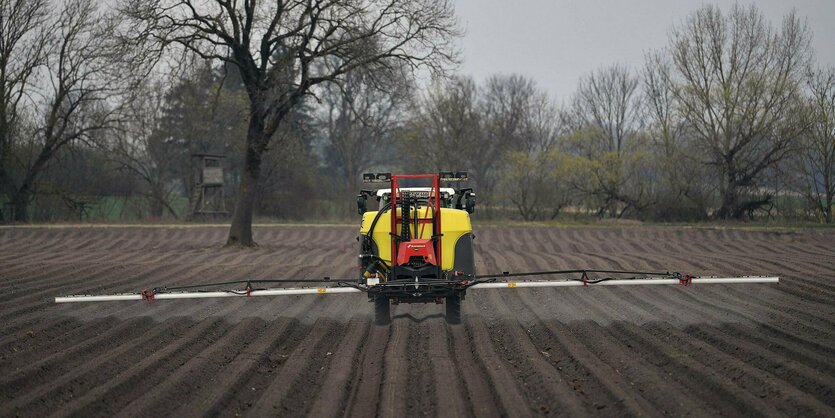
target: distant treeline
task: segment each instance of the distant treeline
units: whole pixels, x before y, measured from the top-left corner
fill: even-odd
[[[449,73],[421,86],[409,78],[375,74],[390,68],[372,66],[337,74],[332,81],[315,85],[291,106],[260,155],[254,203],[254,216],[295,220],[350,219],[363,171],[424,172],[467,170],[478,197],[477,217],[539,221],[566,217],[621,218],[660,221],[775,219],[831,223],[835,191],[835,68],[818,68],[810,45],[811,35],[802,18],[790,13],[778,24],[769,23],[755,7],[735,6],[727,10],[705,5],[672,28],[667,47],[647,54],[642,68],[631,68],[617,63],[589,72],[571,97],[552,98],[525,75],[501,74],[478,83],[466,76]],[[43,1],[3,2],[3,16],[23,16],[11,30],[0,33],[0,74],[3,92],[0,110],[0,200],[3,222],[21,221],[185,219],[195,186],[193,153],[225,154],[226,207],[234,208],[252,134],[253,90],[238,66],[189,50],[137,72],[136,63],[148,60],[118,35],[122,21],[90,0],[75,0],[54,11]],[[559,54],[557,45],[542,54]]]

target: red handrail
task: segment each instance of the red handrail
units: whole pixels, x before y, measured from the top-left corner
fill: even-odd
[[[402,219],[402,215],[397,217],[397,198],[401,193],[398,179],[432,179],[432,189],[428,198],[434,198],[433,211],[434,224],[433,237],[437,237],[441,236],[440,178],[438,174],[406,174],[404,175],[392,175],[391,180],[391,242],[392,254],[391,261],[393,266],[397,266],[397,257],[399,250],[396,238],[397,225]],[[442,255],[441,240],[439,239],[434,247],[435,254],[435,258],[439,267],[442,266]],[[419,220],[419,223],[431,222],[431,220]],[[414,232],[418,235],[418,230]]]

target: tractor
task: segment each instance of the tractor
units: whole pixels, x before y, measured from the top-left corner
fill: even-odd
[[[375,306],[375,322],[380,325],[389,324],[391,305],[405,303],[444,303],[447,323],[458,324],[461,320],[461,301],[465,298],[467,280],[476,276],[473,248],[473,235],[470,217],[475,208],[475,194],[471,188],[441,187],[441,182],[459,182],[468,180],[466,172],[442,172],[438,174],[409,175],[365,174],[362,179],[366,183],[387,183],[389,187],[376,190],[362,190],[357,197],[358,211],[362,218],[359,240],[359,285],[369,286],[368,296]],[[416,180],[429,181],[429,187],[404,187],[402,183]],[[367,210],[368,197],[376,198],[378,209],[373,211]]]

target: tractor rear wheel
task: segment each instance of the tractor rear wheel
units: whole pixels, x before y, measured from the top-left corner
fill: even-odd
[[[383,326],[390,325],[391,321],[391,308],[390,299],[383,297],[379,297],[374,300],[375,310],[375,324]]]
[[[458,296],[449,296],[445,298],[446,318],[446,323],[456,325],[461,323],[461,298]]]

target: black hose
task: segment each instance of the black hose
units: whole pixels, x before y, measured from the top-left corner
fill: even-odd
[[[364,250],[371,251],[371,238],[374,230],[378,221],[383,213],[387,210],[391,208],[391,203],[389,202],[384,205],[378,212],[371,224],[365,238],[364,246]]]
[[[665,272],[630,271],[612,270],[578,269],[572,270],[546,271],[533,272],[515,273],[504,272],[500,274],[479,275],[474,277],[479,279],[494,278],[503,278],[529,276],[573,274],[579,273],[583,274],[592,273],[617,274],[629,274],[643,276],[675,276],[675,273]],[[592,280],[587,280],[590,284],[599,279]],[[615,278],[605,278],[606,280]]]
[[[243,284],[250,286],[255,283],[313,283],[332,282],[333,280],[329,278],[325,278],[323,279],[272,279],[250,280],[244,280],[220,282],[168,287],[169,286],[158,287],[153,289],[153,293],[165,293],[170,291],[192,289],[196,289],[220,286],[222,285]],[[333,279],[337,281],[341,279]]]

